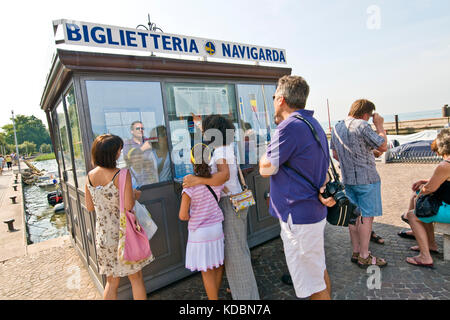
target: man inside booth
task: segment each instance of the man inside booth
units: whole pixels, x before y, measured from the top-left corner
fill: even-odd
[[[157,168],[157,164],[150,140],[144,137],[144,127],[142,122],[138,120],[131,123],[130,129],[132,138],[125,141],[123,148],[123,155],[131,174],[132,180],[133,188],[139,187],[145,184],[156,183],[159,181]]]

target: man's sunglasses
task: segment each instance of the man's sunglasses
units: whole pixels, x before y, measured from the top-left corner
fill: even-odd
[[[144,127],[136,127],[135,130],[138,131],[139,130],[144,131]]]

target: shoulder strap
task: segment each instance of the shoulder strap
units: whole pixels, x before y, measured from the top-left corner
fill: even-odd
[[[234,150],[236,162],[236,164],[239,176],[239,180],[241,184],[241,187],[245,190],[249,189],[245,182],[245,180],[243,176],[242,169],[241,171],[240,165],[238,161],[238,152],[237,145],[235,142],[234,146]]]
[[[93,185],[90,179],[89,173],[88,175],[87,173],[88,180],[90,185],[93,187]]]
[[[213,190],[209,185],[205,185],[214,197],[218,204],[219,202],[218,198],[216,194]]]
[[[326,153],[321,142],[316,130],[315,129],[311,123],[306,119],[302,116],[298,114],[297,113],[294,117],[306,123],[310,129],[313,135],[315,140],[316,140],[324,154],[326,155]]]
[[[312,132],[315,139],[319,145],[326,158],[328,157],[330,158],[329,161],[331,164],[332,172],[335,179],[335,180],[339,180],[339,176],[336,169],[335,168],[333,160],[329,157],[329,153],[328,151],[328,155],[323,146],[315,129],[309,121],[300,115],[299,114],[295,114],[294,117],[306,123]]]
[[[128,169],[121,169],[119,172],[119,193],[120,211],[123,212],[124,210],[124,198],[126,179]]]
[[[289,162],[287,162],[283,165],[289,168],[295,172],[304,179],[318,192],[321,190],[315,186],[312,181],[298,171],[289,164]]]
[[[120,172],[120,170],[118,170],[114,175],[112,179],[112,182]]]

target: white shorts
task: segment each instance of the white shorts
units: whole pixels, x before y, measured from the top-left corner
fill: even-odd
[[[281,237],[283,242],[286,259],[288,267],[293,283],[297,298],[304,298],[309,297],[313,294],[320,292],[326,289],[326,284],[324,278],[324,272],[326,268],[325,260],[324,239],[324,230],[326,223],[326,219],[314,224],[293,224],[290,214],[286,224],[280,218],[281,232]]]

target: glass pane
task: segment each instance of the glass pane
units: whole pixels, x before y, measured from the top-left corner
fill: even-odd
[[[60,134],[58,125],[54,125],[55,131],[55,137],[56,135],[55,142],[55,148],[57,155],[59,171],[60,180],[62,181],[63,178],[64,164],[62,157],[63,157],[60,140]],[[53,120],[54,124],[58,124],[58,117],[57,113],[54,112],[52,116],[53,116]]]
[[[194,116],[198,117],[199,119],[212,114],[220,114],[230,119],[234,124],[237,129],[239,128],[237,119],[236,108],[236,99],[234,85],[220,84],[175,83],[171,83],[166,86],[167,103],[168,107],[172,146],[173,148],[172,154],[175,170],[175,181],[181,181],[184,176],[193,172],[192,166],[190,162],[190,150],[195,143],[200,142],[201,138],[201,132],[194,124]],[[239,140],[238,130],[235,138]]]
[[[67,183],[68,183],[74,186],[75,184],[73,171],[72,166],[72,158],[71,156],[68,135],[68,130],[67,128],[65,114],[62,102],[58,105],[57,109],[57,114],[58,122],[60,137],[61,144],[65,167],[67,174]]]
[[[273,101],[272,97],[276,89],[275,85],[255,85],[239,84],[237,87],[239,104],[240,124],[244,132],[244,152],[245,156],[244,163],[247,165],[253,165],[257,164],[261,155],[265,152],[267,145],[270,141],[271,131],[275,129]]]
[[[83,149],[83,145],[79,125],[79,121],[75,98],[73,86],[66,95],[65,98],[66,108],[67,108],[72,138],[73,149],[74,155],[76,175],[78,182],[78,187],[84,189],[85,184],[86,180],[86,172],[85,159]]]
[[[134,188],[163,181],[170,181],[172,177],[168,147],[160,83],[156,82],[121,81],[86,81],[86,85],[92,126],[94,136],[109,133],[120,136],[124,141],[124,148],[118,162],[120,168],[126,167],[130,169]]]

